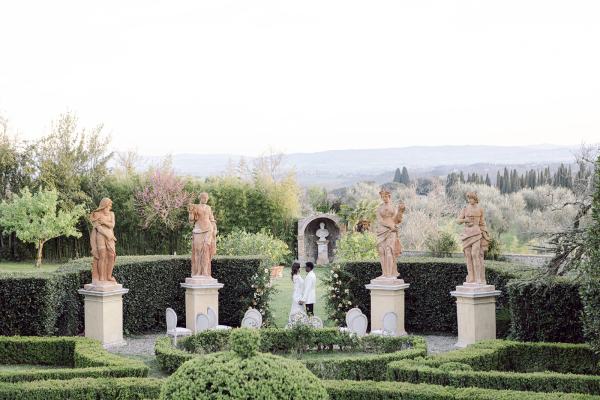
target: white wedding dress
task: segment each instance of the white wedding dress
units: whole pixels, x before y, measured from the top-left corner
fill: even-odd
[[[293,283],[294,287],[292,299],[292,303],[289,317],[299,312],[306,313],[304,305],[297,304],[302,298],[304,290],[304,280],[299,274],[295,274],[293,278]]]

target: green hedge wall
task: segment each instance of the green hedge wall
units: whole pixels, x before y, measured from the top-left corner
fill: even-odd
[[[412,336],[392,337],[367,336],[359,338],[332,328],[303,330],[287,329],[263,329],[259,331],[261,338],[261,352],[270,353],[288,353],[299,354],[299,347],[308,352],[332,352],[332,358],[304,358],[300,354],[299,359],[309,370],[322,379],[347,379],[360,380],[367,379],[376,380],[385,379],[388,363],[409,358],[426,356],[426,344],[423,338]],[[162,369],[170,373],[174,372],[181,364],[197,355],[228,350],[228,339],[231,331],[212,330],[181,339],[178,343],[185,351],[172,346],[170,338],[165,337],[157,340],[155,346],[157,360]]]
[[[12,336],[10,337],[0,337],[0,364],[10,364],[46,365],[65,368],[56,368],[40,369],[36,368],[0,371],[0,382],[16,382],[58,379],[69,379],[85,377],[146,377],[150,369],[141,362],[125,358],[109,353],[103,349],[99,342],[90,339],[77,337],[28,337]]]
[[[67,264],[54,273],[22,275],[0,274],[0,306],[4,314],[0,321],[0,335],[75,335],[83,331],[83,297],[76,292],[91,280],[90,259],[80,259]],[[114,271],[115,279],[130,291],[124,298],[124,329],[126,333],[141,333],[165,329],[165,309],[171,306],[177,313],[182,325],[185,319],[185,290],[179,286],[190,275],[190,257],[158,256],[141,256],[137,257],[119,257]],[[226,286],[219,297],[219,318],[221,324],[239,326],[245,310],[252,306],[265,312],[265,321],[270,319],[268,303],[271,290],[268,286],[270,272],[263,267],[260,259],[244,257],[217,257],[212,261],[213,276]]]
[[[449,293],[463,283],[467,273],[465,264],[450,260],[425,258],[423,259],[402,259],[398,264],[399,276],[412,286],[406,291],[406,328],[408,332],[423,333],[457,333],[456,301]],[[353,262],[343,263],[332,270],[332,275],[327,282],[328,286],[340,288],[339,292],[349,289],[349,296],[343,298],[347,303],[339,307],[339,297],[330,296],[329,308],[330,316],[344,324],[343,320],[345,311],[354,306],[358,306],[366,315],[370,315],[370,293],[364,286],[380,274],[381,268],[378,261],[372,262]],[[497,299],[499,310],[507,307],[506,285],[510,279],[532,275],[531,269],[506,263],[486,261],[487,280],[504,294]],[[498,323],[500,329],[507,324]],[[502,329],[498,336],[505,335]],[[335,282],[342,282],[338,286]]]
[[[67,383],[63,380],[51,380],[15,383],[0,382],[0,400],[101,400],[133,400],[158,399],[162,383],[160,379],[142,378],[101,378],[97,379],[89,378],[70,379]]]
[[[524,390],[538,392],[564,392],[569,393],[600,394],[600,380],[598,364],[599,359],[587,345],[580,345],[553,343],[531,343],[504,341],[482,342],[465,349],[423,359],[407,360],[389,363],[388,374],[390,380],[414,383],[422,383],[460,387],[478,387],[491,389]]]
[[[580,293],[580,283],[564,278],[544,279],[531,280],[515,280],[510,282],[507,287],[511,320],[510,338],[523,341],[538,341],[580,343],[584,341],[582,322],[582,312],[583,308]]]
[[[417,384],[393,382],[352,381],[345,380],[327,380],[322,381],[330,396],[330,400],[395,400],[399,399],[414,400],[531,400],[599,400],[598,396],[568,393],[542,393],[518,391],[482,389],[478,388],[461,388],[424,384]]]

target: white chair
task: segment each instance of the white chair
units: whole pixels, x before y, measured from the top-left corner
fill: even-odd
[[[173,343],[175,347],[177,344],[177,338],[180,337],[190,336],[193,332],[189,329],[180,327],[177,327],[177,316],[174,310],[170,308],[166,308],[166,313],[167,335],[173,338]]]
[[[241,327],[243,328],[258,329],[261,327],[261,321],[257,320],[254,315],[248,315],[243,318],[241,323]]]
[[[195,332],[197,333],[205,331],[209,329],[210,324],[209,319],[207,315],[202,313],[198,313],[196,316],[196,327]]]
[[[340,332],[352,333],[351,329],[350,328],[350,323],[352,319],[358,315],[363,315],[362,311],[358,308],[351,308],[346,314],[345,320],[346,322],[346,327],[341,327],[339,328]]]
[[[251,325],[258,325],[255,327],[259,328],[262,326],[263,318],[261,313],[257,310],[253,308],[251,308],[246,311],[244,315],[244,319],[249,317],[252,321]]]
[[[397,336],[397,324],[398,318],[395,312],[389,312],[384,315],[383,320],[383,329],[371,331],[371,334],[377,335],[388,336]]]
[[[361,313],[361,314],[357,315],[350,321],[350,325],[349,328],[350,332],[355,334],[360,337],[365,335],[366,333],[367,328],[368,324],[368,320],[366,316],[365,315]]]
[[[310,316],[308,322],[310,326],[311,326],[318,329],[323,328],[323,322],[320,318],[316,316],[312,316],[311,318]]]
[[[214,309],[208,305],[207,310],[207,316],[209,320],[209,329],[231,329],[231,327],[230,326],[220,325],[218,323],[218,316]]]

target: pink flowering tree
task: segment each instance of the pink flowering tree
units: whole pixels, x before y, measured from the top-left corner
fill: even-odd
[[[187,215],[182,215],[185,208],[189,202],[190,196],[184,189],[185,183],[181,178],[177,177],[172,169],[168,165],[151,171],[145,184],[142,189],[135,194],[135,202],[142,221],[143,227],[148,228],[154,225],[158,225],[170,232],[169,237],[174,238],[173,234],[181,225],[187,221]],[[170,241],[170,252],[172,253],[177,245],[172,238]]]

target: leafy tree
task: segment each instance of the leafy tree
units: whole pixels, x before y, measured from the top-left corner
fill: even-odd
[[[58,193],[54,190],[43,190],[33,194],[26,188],[21,191],[21,196],[16,195],[11,201],[3,201],[0,205],[0,223],[7,232],[15,232],[19,240],[29,243],[33,243],[37,249],[36,266],[41,267],[44,244],[50,239],[60,236],[69,236],[80,237],[81,233],[76,228],[76,222],[85,214],[84,205],[75,205],[70,211],[58,210]]]
[[[377,238],[373,233],[367,232],[360,233],[358,232],[350,232],[343,235],[338,241],[336,251],[336,258],[340,260],[351,261],[357,261],[374,260],[378,259],[377,246]]]
[[[285,242],[266,232],[248,233],[242,230],[235,230],[225,236],[218,236],[217,251],[218,255],[241,256],[261,256],[265,258],[268,267],[275,266],[284,263],[289,262],[291,257],[291,252]]]

